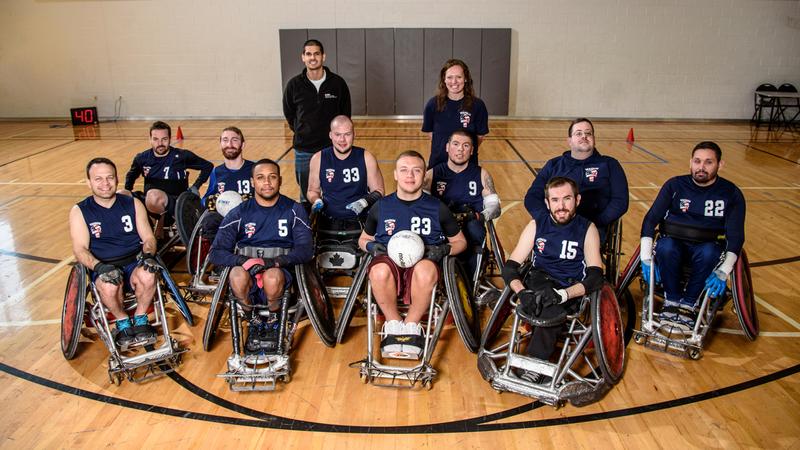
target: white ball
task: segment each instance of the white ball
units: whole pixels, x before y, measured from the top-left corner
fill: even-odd
[[[389,241],[387,247],[387,254],[395,263],[399,267],[404,268],[408,268],[413,266],[422,259],[425,249],[424,243],[420,236],[411,231],[405,230],[393,235]]]
[[[242,199],[239,193],[235,191],[225,191],[218,196],[215,203],[215,207],[217,212],[224,217],[226,216],[228,212],[237,206],[242,203]]]

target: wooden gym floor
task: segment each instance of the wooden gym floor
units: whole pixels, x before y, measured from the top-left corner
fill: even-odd
[[[107,353],[100,341],[83,338],[77,359],[64,361],[58,341],[63,291],[72,258],[67,222],[68,208],[90,193],[83,182],[85,163],[93,156],[108,156],[118,164],[122,179],[134,154],[148,147],[146,122],[105,123],[96,128],[51,127],[57,122],[0,122],[0,382],[0,448],[97,447],[134,448],[155,447],[374,448],[558,448],[611,446],[631,448],[740,447],[787,448],[800,446],[800,307],[798,236],[800,232],[800,133],[751,128],[747,123],[596,122],[597,149],[620,160],[629,180],[631,206],[624,220],[624,263],[637,241],[643,215],[667,177],[687,173],[690,150],[700,140],[717,140],[727,164],[720,174],[741,186],[748,203],[746,247],[750,257],[762,334],[754,343],[746,341],[729,306],[721,315],[718,331],[711,335],[703,359],[695,362],[629,345],[625,378],[599,403],[583,408],[552,409],[515,394],[495,392],[478,374],[475,355],[466,351],[452,325],[446,328],[432,363],[440,372],[432,390],[397,390],[361,385],[357,370],[347,366],[365,355],[365,326],[356,321],[344,343],[330,350],[321,344],[306,322],[300,327],[293,356],[294,378],[273,393],[232,393],[216,374],[223,372],[230,347],[225,333],[210,353],[203,352],[200,340],[208,306],[190,304],[198,325],[190,328],[173,315],[172,324],[179,340],[190,349],[176,375],[141,384],[110,385],[107,374]],[[482,164],[493,174],[505,210],[497,225],[505,248],[510,249],[529,218],[521,202],[537,168],[565,149],[566,121],[492,121],[490,135],[481,147]],[[284,174],[283,193],[296,198],[290,131],[278,120],[172,121],[173,133],[181,126],[186,139],[177,145],[221,164],[217,138],[223,126],[238,125],[247,136],[246,158],[279,158]],[[429,142],[419,131],[420,121],[358,120],[356,143],[378,155],[389,191],[394,185],[391,172],[394,155],[409,147],[428,155]],[[635,144],[624,142],[630,127],[635,128]]]

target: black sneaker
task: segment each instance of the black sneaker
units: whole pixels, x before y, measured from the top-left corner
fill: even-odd
[[[142,325],[134,325],[132,328],[136,341],[148,341],[155,340],[156,336],[156,330],[149,323]]]
[[[259,335],[259,345],[261,350],[268,353],[277,351],[279,338],[279,321],[273,321],[262,325]]]
[[[136,335],[133,329],[133,325],[118,331],[115,340],[116,345],[122,348],[126,347],[136,340]]]
[[[261,331],[264,325],[261,321],[257,320],[251,320],[249,324],[247,337],[245,347],[247,354],[257,354],[261,350],[260,343],[260,337]]]

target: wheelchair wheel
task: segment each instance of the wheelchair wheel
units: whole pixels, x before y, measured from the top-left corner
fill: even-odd
[[[189,326],[194,326],[194,322],[192,314],[181,293],[177,285],[171,277],[163,261],[160,256],[156,256],[157,260],[161,267],[161,279],[167,289],[162,289],[164,295],[171,298],[178,308],[181,314]]]
[[[619,277],[622,238],[622,220],[618,219],[609,226],[603,250],[603,261],[605,265],[605,274],[607,281],[615,286]]]
[[[61,328],[61,349],[65,359],[70,360],[75,357],[76,352],[84,319],[84,311],[87,293],[88,283],[88,277],[86,268],[82,264],[77,264],[71,268],[65,291],[62,311]]]
[[[295,266],[295,272],[296,280],[301,299],[304,303],[304,308],[314,329],[322,342],[328,347],[332,347],[336,344],[335,328],[335,324],[332,305],[323,281],[313,262],[309,262],[302,265]]]
[[[358,300],[359,295],[364,287],[369,265],[372,259],[372,255],[366,253],[362,258],[361,264],[353,278],[352,285],[344,302],[342,310],[336,322],[336,328],[335,335],[337,343],[341,343],[346,332],[352,320],[354,307]]]
[[[493,220],[487,222],[488,233],[487,234],[493,256],[497,265],[497,273],[500,274],[503,268],[505,260],[505,252],[499,239]]]
[[[480,321],[478,308],[472,293],[471,280],[467,277],[464,269],[455,257],[447,257],[445,264],[444,276],[445,286],[457,330],[466,347],[473,353],[477,352],[480,342]]]
[[[747,254],[743,248],[741,254],[735,265],[731,278],[731,289],[735,306],[736,313],[745,335],[748,340],[753,341],[758,337],[759,331],[759,325],[754,294],[753,295],[752,281]]]
[[[616,384],[623,375],[625,359],[625,338],[620,316],[619,306],[613,290],[610,285],[604,284],[600,291],[593,296],[591,304],[591,314],[593,329],[593,342],[599,357],[600,367],[604,377],[612,384]]]
[[[484,349],[493,342],[502,329],[505,322],[512,313],[512,306],[511,302],[512,292],[509,287],[505,287],[502,292],[481,335],[480,348]]]
[[[633,253],[631,258],[623,271],[618,278],[615,285],[615,292],[618,297],[620,296],[622,292],[628,289],[634,278],[640,274],[640,248],[638,244]]]
[[[213,295],[205,325],[203,335],[203,349],[209,352],[215,339],[217,330],[219,326],[225,310],[225,305],[227,297],[228,285],[228,278],[231,267],[226,267],[220,275],[219,283]]]
[[[190,275],[194,275],[200,270],[206,259],[210,250],[211,242],[202,236],[202,223],[204,219],[210,212],[204,211],[191,233],[187,246],[187,253],[186,257],[187,269]]]
[[[181,240],[186,246],[190,245],[192,232],[197,224],[201,215],[202,206],[200,197],[189,191],[181,193],[177,198],[175,205],[175,218],[177,230]]]

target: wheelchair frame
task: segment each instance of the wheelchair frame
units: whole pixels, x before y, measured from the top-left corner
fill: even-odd
[[[227,266],[222,272],[218,286],[214,293],[204,331],[203,340],[204,350],[209,351],[223,318],[223,314],[227,309],[231,332],[232,352],[226,362],[227,371],[216,376],[225,379],[232,391],[272,391],[277,389],[277,381],[290,382],[292,373],[290,354],[292,348],[294,336],[302,319],[307,316],[317,334],[326,346],[334,346],[333,326],[324,327],[322,315],[326,316],[325,321],[333,322],[332,312],[326,293],[319,286],[319,278],[315,281],[309,280],[306,273],[308,267],[317,270],[312,262],[302,266],[296,266],[293,283],[284,293],[281,299],[281,310],[278,347],[276,353],[246,354],[243,350],[242,337],[244,330],[242,323],[244,313],[240,313],[240,305],[231,292],[228,281],[231,268]],[[323,302],[327,302],[328,314],[320,310],[319,305],[308,307],[312,303],[311,296],[318,294],[323,296]],[[290,305],[291,297],[296,298],[296,304]]]
[[[64,306],[62,310],[62,352],[67,360],[74,358],[82,329],[81,325],[94,328],[110,353],[108,361],[108,371],[109,379],[112,384],[120,384],[123,378],[138,383],[173,372],[180,363],[182,356],[188,349],[182,348],[172,336],[168,326],[165,308],[165,297],[170,293],[178,304],[182,299],[179,295],[177,298],[172,286],[166,278],[170,276],[159,259],[162,269],[156,281],[156,293],[152,305],[154,317],[153,327],[161,327],[162,344],[156,348],[152,345],[157,341],[143,342],[119,349],[114,341],[115,334],[110,325],[115,321],[102,301],[94,283],[89,281],[88,271],[82,264],[76,264],[71,270],[66,289]],[[136,308],[136,297],[129,293],[124,296],[124,305],[126,312]],[[129,356],[122,353],[144,347],[144,352]],[[180,314],[185,314],[185,305],[179,305]],[[79,294],[83,300],[72,297]]]
[[[568,330],[556,364],[519,353],[526,339],[532,336],[532,331],[521,332],[522,321],[518,314],[514,313],[510,339],[493,348],[486,349],[486,336],[478,355],[478,368],[483,378],[497,391],[507,391],[534,398],[556,408],[568,401],[575,406],[582,406],[597,401],[619,381],[624,370],[625,360],[624,336],[617,302],[611,287],[607,283],[602,289],[581,298],[578,311],[567,315],[566,321]],[[517,376],[514,369],[537,373],[552,378],[545,384],[534,384]],[[589,372],[582,375],[574,368],[575,363],[588,365]],[[505,300],[515,312],[518,305],[506,294]],[[590,357],[585,350],[594,345],[594,354]],[[611,316],[617,319],[610,323],[602,318]],[[495,310],[499,310],[505,306],[498,303]],[[609,357],[616,359],[609,362]]]
[[[754,341],[758,334],[758,321],[753,299],[752,286],[746,252],[743,248],[741,254],[735,265],[730,284],[723,296],[715,299],[710,298],[705,288],[700,295],[700,304],[693,328],[662,319],[653,311],[656,297],[663,298],[663,292],[656,290],[654,276],[655,264],[650,265],[650,282],[647,286],[643,300],[641,313],[642,317],[640,329],[634,331],[633,339],[637,344],[663,352],[696,360],[702,358],[706,338],[718,311],[722,309],[730,297],[734,299],[734,308],[747,340]],[[627,291],[635,276],[640,275],[641,249],[637,247],[616,288],[618,295]]]

